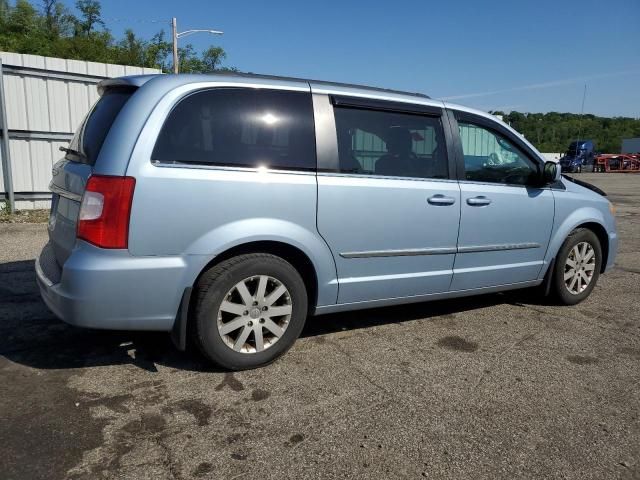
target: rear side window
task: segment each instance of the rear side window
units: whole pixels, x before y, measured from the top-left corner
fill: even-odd
[[[304,92],[233,88],[217,88],[194,93],[182,100],[170,113],[161,130],[152,154],[152,160],[164,163],[188,163],[224,166],[261,167],[281,169],[316,170],[315,143],[311,94]]]
[[[109,89],[104,93],[87,116],[70,143],[68,152],[66,158],[70,160],[94,165],[107,135],[117,116],[136,89],[127,88]]]
[[[421,115],[363,109],[336,107],[334,111],[337,131],[340,171],[346,173],[406,177],[443,179],[448,178],[448,168],[444,134],[440,118]]]

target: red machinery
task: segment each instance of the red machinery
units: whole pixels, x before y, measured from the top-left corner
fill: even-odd
[[[636,173],[640,173],[640,154],[602,154],[596,157],[596,162],[595,171],[602,172]]]

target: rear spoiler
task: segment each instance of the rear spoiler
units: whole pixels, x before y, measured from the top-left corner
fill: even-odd
[[[107,79],[98,83],[97,87],[99,95],[102,96],[107,89],[116,88],[127,87],[135,89],[140,87],[153,78],[161,74],[149,74],[147,75],[139,75],[119,77]]]

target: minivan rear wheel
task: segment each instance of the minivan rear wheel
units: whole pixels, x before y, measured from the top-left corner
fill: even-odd
[[[585,228],[578,228],[569,235],[561,247],[557,257],[554,268],[553,289],[556,297],[562,304],[571,305],[579,303],[588,297],[597,283],[602,263],[602,252],[600,243],[594,232]]]
[[[218,264],[203,274],[196,288],[196,305],[194,310],[192,334],[196,344],[205,357],[222,367],[232,370],[239,370],[259,367],[270,363],[286,352],[291,347],[302,331],[307,315],[307,294],[303,280],[297,270],[285,260],[274,255],[263,253],[256,253],[237,256]]]

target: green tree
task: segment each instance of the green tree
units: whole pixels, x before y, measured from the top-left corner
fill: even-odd
[[[77,22],[79,33],[83,33],[88,37],[91,33],[97,25],[104,26],[104,22],[101,18],[101,4],[96,0],[78,0],[76,3],[76,7],[81,13],[82,18]]]
[[[546,152],[562,152],[566,151],[570,143],[578,139],[589,139],[594,141],[599,152],[615,153],[619,152],[623,138],[635,137],[640,136],[640,119],[621,117],[606,118],[588,114],[581,115],[569,113],[550,112],[545,114],[522,113],[513,111],[504,116],[504,120],[521,133],[541,151]]]
[[[0,50],[15,52],[64,58],[156,68],[166,72],[171,68],[172,44],[166,40],[165,31],[160,31],[149,40],[140,37],[131,29],[127,29],[122,39],[115,39],[111,33],[105,26],[102,16],[101,5],[98,0],[77,0],[75,4],[78,12],[77,16],[70,12],[60,0],[38,0],[39,8],[35,8],[32,2],[25,0],[16,0],[13,6],[9,0],[0,0]],[[235,69],[221,66],[227,55],[222,48],[212,46],[199,55],[191,45],[187,45],[179,51],[179,59],[182,72],[206,72]]]
[[[146,42],[136,37],[135,33],[130,29],[125,30],[125,38],[119,42],[118,42],[116,54],[117,55],[116,62],[129,65],[145,65],[145,53],[148,47]]]
[[[144,67],[153,68],[159,68],[163,71],[168,71],[170,67],[168,63],[167,59],[172,52],[172,44],[165,40],[165,32],[162,30],[153,36],[146,49],[145,54]]]
[[[69,35],[73,32],[74,18],[59,0],[42,0],[42,7],[44,18],[44,24],[47,37],[51,40],[54,41],[65,35]]]
[[[47,53],[48,49],[47,42],[43,35],[42,21],[36,9],[26,0],[17,0],[15,6],[7,9],[3,16],[4,20],[4,24],[0,34],[0,46],[3,50],[14,51],[20,53],[33,53],[43,55]]]
[[[223,48],[219,47],[214,47],[212,46],[203,52],[202,57],[202,66],[205,72],[213,72],[220,69],[222,62],[226,59],[227,55]]]

